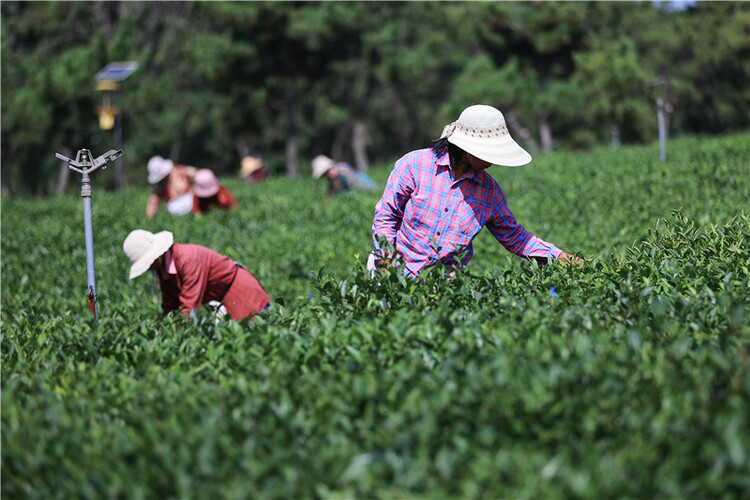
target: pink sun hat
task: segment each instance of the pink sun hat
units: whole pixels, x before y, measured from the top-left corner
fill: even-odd
[[[197,196],[201,198],[211,197],[219,192],[219,183],[211,169],[201,169],[196,172],[194,179],[194,191]]]

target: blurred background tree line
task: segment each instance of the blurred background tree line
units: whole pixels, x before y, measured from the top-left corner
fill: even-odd
[[[53,155],[89,147],[96,156],[113,147],[112,132],[99,129],[94,75],[110,61],[136,61],[140,67],[122,86],[124,186],[146,185],[146,161],[156,153],[185,164],[211,168],[219,175],[237,175],[243,155],[261,155],[274,175],[309,175],[311,158],[322,153],[366,169],[368,164],[392,161],[409,150],[427,146],[468,104],[485,103],[502,109],[514,136],[529,150],[584,149],[603,144],[652,142],[656,137],[656,99],[662,97],[668,105],[670,134],[717,134],[746,129],[750,123],[750,4],[741,2],[698,2],[685,9],[673,9],[668,2],[199,2],[2,2],[2,184],[4,193],[46,195],[62,189],[60,164]],[[100,176],[104,185],[113,186],[112,175]]]

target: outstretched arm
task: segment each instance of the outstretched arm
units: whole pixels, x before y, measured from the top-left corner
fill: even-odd
[[[564,252],[551,243],[545,241],[531,233],[518,223],[508,207],[502,192],[498,187],[494,202],[495,211],[492,218],[488,221],[487,226],[490,231],[495,237],[506,249],[515,254],[528,259],[532,258],[541,263],[545,263],[549,260],[558,260],[564,264],[579,264],[584,260],[576,256]]]
[[[493,214],[487,223],[487,227],[496,239],[510,252],[525,258],[557,259],[563,252],[554,245],[535,236],[518,223],[509,208],[502,192],[499,187],[495,191],[493,203]]]
[[[156,194],[151,194],[147,202],[146,213],[146,218],[149,219],[153,218],[158,211],[160,202],[160,197]]]

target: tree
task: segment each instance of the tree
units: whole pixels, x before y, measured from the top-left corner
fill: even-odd
[[[700,2],[696,7],[682,12],[667,14],[675,16],[675,21],[669,25],[673,34],[670,38],[675,41],[667,46],[664,55],[668,60],[654,61],[660,73],[680,84],[675,86],[675,120],[681,129],[704,133],[719,133],[725,130],[741,130],[750,126],[750,4],[742,2]]]
[[[577,89],[569,82],[574,69],[574,53],[586,47],[588,43],[589,24],[586,14],[587,4],[577,3],[551,3],[525,2],[516,4],[488,4],[486,14],[479,26],[483,46],[499,69],[511,64],[524,78],[521,85],[513,89],[518,102],[524,102],[525,106],[520,112],[524,117],[531,118],[536,123],[542,149],[549,150],[554,146],[553,121],[564,122],[575,122],[578,109],[575,105],[580,96]],[[532,89],[535,94],[532,99],[527,98]]]
[[[612,141],[632,141],[641,140],[647,137],[653,111],[648,100],[647,83],[654,80],[641,65],[633,44],[627,39],[599,40],[600,47],[574,54],[576,68],[571,80],[586,96],[586,114],[592,122],[591,127],[597,136],[604,137],[610,133],[617,138]]]
[[[501,108],[512,131],[528,149],[589,146],[605,137],[610,126],[616,126],[625,141],[645,141],[653,137],[656,97],[664,97],[673,107],[673,133],[718,133],[750,126],[750,3],[701,2],[683,12],[659,8],[650,2],[524,2],[518,3],[442,2],[2,2],[2,191],[46,194],[68,177],[54,158],[53,150],[71,154],[85,146],[96,152],[113,147],[111,133],[99,129],[94,111],[98,103],[93,77],[108,61],[138,61],[140,69],[122,85],[122,107],[125,135],[124,184],[145,184],[145,163],[154,153],[215,170],[220,175],[237,172],[242,155],[261,154],[273,172],[297,175],[305,159],[323,152],[365,168],[371,163],[389,162],[406,151],[427,145],[468,105],[482,102]],[[106,170],[96,178],[101,185],[114,184]]]
[[[3,97],[1,105],[2,113],[2,138],[3,192],[10,192],[25,189],[36,195],[49,194],[53,188],[57,163],[53,152],[74,153],[78,148],[101,149],[105,139],[97,131],[93,88],[95,72],[101,67],[96,62],[104,52],[104,35],[90,14],[89,6],[81,4],[2,2],[2,77]]]

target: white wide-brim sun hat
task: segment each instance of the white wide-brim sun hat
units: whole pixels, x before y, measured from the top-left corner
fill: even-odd
[[[163,158],[160,156],[153,156],[149,161],[147,165],[148,173],[148,181],[151,185],[157,183],[169,175],[175,165],[172,160]]]
[[[319,155],[313,159],[312,164],[313,170],[312,174],[315,179],[319,178],[323,175],[334,166],[335,162],[330,158],[324,155]]]
[[[137,229],[132,231],[125,240],[123,244],[123,250],[126,255],[132,264],[130,270],[129,279],[133,279],[145,273],[158,258],[169,250],[174,243],[173,233],[165,230],[155,234],[145,230]]]
[[[441,138],[446,136],[448,141],[474,156],[489,163],[502,166],[515,167],[528,164],[532,159],[531,155],[522,148],[513,140],[508,131],[503,114],[495,108],[487,105],[472,105],[464,110],[456,121],[448,125],[444,128]]]

